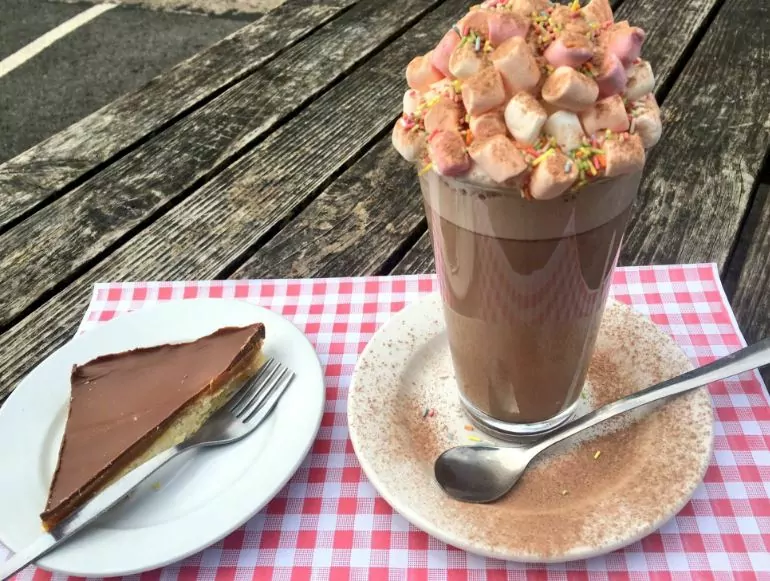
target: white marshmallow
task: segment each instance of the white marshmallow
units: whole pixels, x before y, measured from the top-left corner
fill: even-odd
[[[427,91],[431,84],[435,83],[443,78],[443,74],[432,66],[430,56],[430,52],[424,56],[417,56],[407,65],[406,74],[407,81],[410,88],[423,92]]]
[[[559,67],[547,78],[542,88],[542,96],[544,100],[560,108],[575,112],[580,112],[585,110],[595,103],[599,93],[599,89],[595,81],[570,67]]]
[[[554,138],[563,151],[568,152],[581,146],[584,135],[583,128],[577,115],[574,113],[566,111],[557,111],[548,117],[544,128],[546,133],[550,136]]]
[[[634,173],[643,169],[645,161],[645,150],[641,139],[638,135],[632,134],[622,134],[627,138],[608,140],[604,142],[603,147],[605,153],[606,165],[605,175],[609,177],[612,177]]]
[[[410,89],[405,92],[403,99],[403,112],[408,115],[415,113],[420,104],[421,98],[420,93],[414,89]]]
[[[612,9],[608,0],[591,0],[588,4],[581,9],[581,11],[587,20],[602,24],[608,21],[610,22],[614,21]]]
[[[413,162],[421,157],[426,141],[426,136],[425,132],[418,129],[411,129],[406,126],[403,120],[398,120],[395,125],[392,132],[392,143],[394,147],[398,152],[406,161]]]
[[[452,53],[449,60],[449,68],[452,75],[458,79],[467,79],[481,71],[484,66],[484,58],[482,52],[476,52],[472,42],[466,42],[457,46]]]
[[[494,67],[487,66],[478,73],[469,78],[463,83],[462,90],[462,96],[463,102],[467,111],[470,115],[479,115],[503,105],[506,98],[505,91],[501,77]]]
[[[600,100],[586,111],[581,114],[580,117],[583,127],[588,135],[593,135],[607,129],[617,133],[624,132],[628,130],[630,124],[623,100],[618,94]]]
[[[458,130],[464,115],[461,105],[452,99],[443,96],[437,98],[437,101],[430,106],[425,113],[423,118],[425,129],[429,134],[437,130]]]
[[[496,111],[487,113],[477,116],[470,116],[469,122],[469,126],[474,139],[484,140],[497,135],[506,135],[507,131],[504,121],[502,113]]]
[[[522,91],[532,92],[539,83],[541,74],[540,69],[530,48],[523,37],[513,37],[505,41],[491,53],[490,58],[503,79],[508,94],[512,95]]]
[[[522,91],[513,97],[506,106],[504,116],[506,125],[510,133],[518,142],[526,144],[534,144],[540,136],[541,131],[547,119],[547,113],[536,99],[526,92]]]
[[[625,97],[630,101],[636,101],[646,94],[651,92],[654,88],[654,75],[650,63],[644,60],[631,66],[627,71],[627,83],[625,91]]]
[[[555,151],[534,168],[531,177],[529,187],[530,194],[534,199],[545,200],[552,199],[562,194],[575,183],[578,177],[578,170],[575,163],[559,151]]]
[[[497,183],[502,183],[523,173],[527,168],[527,164],[522,155],[510,139],[502,135],[497,135],[483,141],[474,141],[469,150],[470,157]]]
[[[652,94],[648,94],[646,97],[634,103],[633,116],[631,126],[631,132],[639,135],[642,140],[644,148],[648,149],[656,145],[662,134],[662,124],[660,115],[660,111]]]

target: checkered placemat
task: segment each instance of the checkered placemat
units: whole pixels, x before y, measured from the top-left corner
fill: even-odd
[[[327,399],[322,426],[309,456],[289,483],[268,506],[241,529],[210,548],[182,562],[145,575],[141,579],[266,579],[413,579],[418,580],[579,579],[770,579],[770,400],[757,372],[710,386],[716,417],[714,454],[703,484],[680,514],[644,540],[604,557],[545,567],[485,559],[446,545],[411,526],[388,506],[365,478],[354,454],[346,429],[346,395],[355,361],[371,336],[393,313],[438,287],[434,276],[412,276],[391,278],[98,284],[80,330],[85,331],[121,313],[160,301],[198,297],[236,298],[249,300],[281,313],[303,329],[317,349],[326,373]],[[612,292],[615,298],[638,309],[671,335],[697,365],[739,349],[744,343],[713,265],[670,266],[617,269]],[[18,578],[44,580],[51,574],[30,568]],[[0,561],[8,554],[0,548]]]

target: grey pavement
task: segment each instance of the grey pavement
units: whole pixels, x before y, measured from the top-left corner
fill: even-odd
[[[216,42],[255,19],[257,14],[221,16],[162,12],[134,6],[119,6],[103,14],[69,34],[0,79],[0,164],[126,93],[140,87],[158,74]],[[51,29],[93,5],[89,3],[64,4],[38,0],[0,0],[0,61]]]

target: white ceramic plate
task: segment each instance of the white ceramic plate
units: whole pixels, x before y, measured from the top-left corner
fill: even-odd
[[[356,365],[348,397],[348,420],[353,447],[368,478],[388,502],[412,524],[451,545],[487,556],[524,562],[560,562],[593,557],[623,547],[653,532],[682,508],[699,485],[710,459],[713,434],[713,415],[707,391],[698,390],[630,419],[612,420],[567,446],[552,450],[550,455],[532,466],[510,494],[497,503],[486,505],[463,504],[444,495],[433,479],[433,461],[443,450],[454,445],[474,443],[472,439],[494,440],[470,427],[458,400],[439,297],[434,295],[397,313],[371,340]],[[604,315],[581,406],[582,412],[691,369],[689,361],[675,343],[648,320],[624,305],[610,301]],[[425,409],[436,410],[425,417]]]
[[[73,575],[107,577],[135,573],[169,564],[206,548],[246,522],[282,489],[306,456],[320,426],[325,397],[323,373],[315,351],[306,337],[287,320],[268,310],[241,301],[210,299],[173,301],[120,316],[72,340],[34,369],[19,385],[0,410],[0,460],[0,541],[13,551],[19,551],[41,534],[39,515],[45,503],[66,418],[70,368],[102,354],[172,342],[191,340],[225,326],[264,322],[266,329],[265,353],[286,364],[298,374],[272,414],[256,432],[237,444],[202,451],[188,460],[169,464],[128,502],[94,526],[37,563],[43,568]]]

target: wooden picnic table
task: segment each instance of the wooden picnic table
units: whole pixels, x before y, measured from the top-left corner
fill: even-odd
[[[467,8],[470,0],[289,0],[283,6],[0,167],[0,402],[29,370],[73,335],[90,297],[92,285],[100,281],[342,276],[431,272],[434,266],[415,172],[390,147],[390,129],[400,112],[405,66],[415,54],[426,52]],[[648,32],[644,54],[653,64],[665,127],[663,138],[651,153],[620,263],[624,264],[716,262],[748,342],[770,335],[770,209],[767,155],[770,145],[770,3],[744,0],[616,0],[617,19],[628,19]]]

